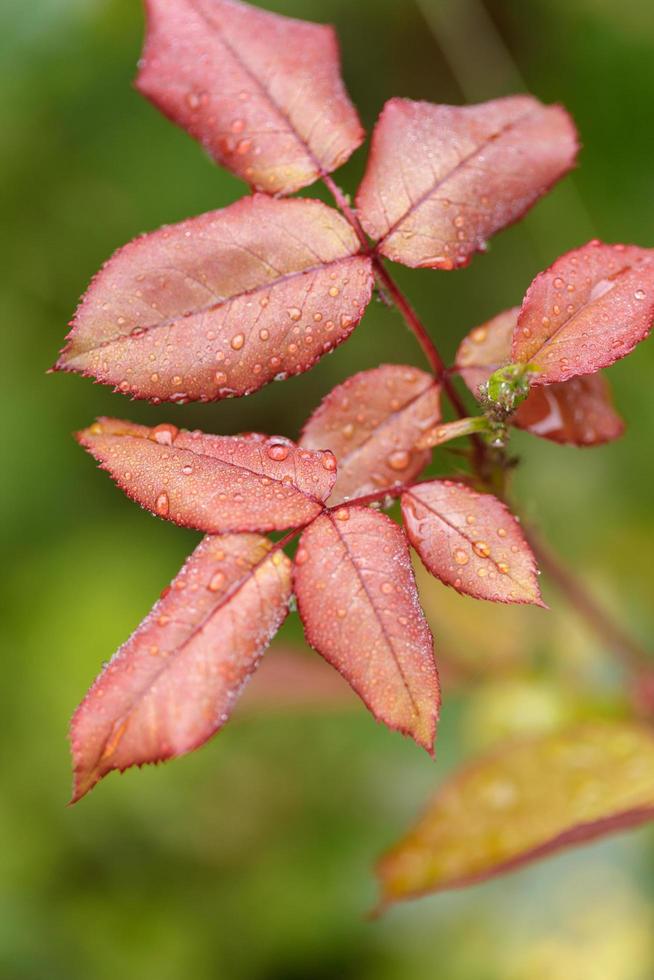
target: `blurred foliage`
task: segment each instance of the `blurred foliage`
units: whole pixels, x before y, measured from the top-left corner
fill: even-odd
[[[4,0],[0,14],[2,156],[4,370],[2,387],[5,457],[0,488],[3,523],[3,712],[0,886],[0,975],[8,980],[166,980],[338,978],[485,980],[645,980],[654,974],[652,833],[646,830],[567,855],[484,886],[411,904],[372,924],[361,918],[374,899],[370,862],[412,820],[443,772],[495,739],[523,727],[546,729],[585,712],[621,713],[618,671],[557,593],[544,583],[552,611],[488,609],[421,577],[421,586],[444,658],[445,700],[436,767],[412,745],[376,726],[363,709],[249,712],[195,756],[167,766],[110,778],[76,809],[65,809],[69,763],[65,737],[68,716],[104,660],[133,629],[197,538],[153,519],[129,503],[75,446],[69,433],[104,413],[230,432],[253,428],[293,435],[322,394],[356,370],[386,361],[420,362],[419,353],[395,312],[375,304],[349,342],[310,373],[242,400],[217,405],[156,408],[126,401],[77,377],[46,377],[79,294],[111,250],[143,230],[229,203],[245,191],[241,184],[212,165],[187,136],[172,126],[130,88],[143,32],[140,3],[129,0]],[[654,245],[654,174],[649,120],[654,80],[654,16],[649,0],[487,0],[311,0],[270,0],[269,8],[338,25],[348,86],[368,127],[391,94],[451,102],[494,97],[522,83],[545,101],[564,101],[578,122],[584,144],[580,168],[521,224],[499,236],[468,270],[447,274],[397,271],[448,356],[468,329],[521,297],[532,276],[561,252],[592,236]],[[585,451],[560,448],[517,433],[514,443],[524,461],[515,486],[525,513],[535,521],[635,633],[645,636],[651,617],[651,383],[654,349],[650,343],[609,371],[629,431],[615,446]],[[366,156],[360,151],[338,178],[353,191]],[[299,628],[285,627],[285,641],[299,642]]]

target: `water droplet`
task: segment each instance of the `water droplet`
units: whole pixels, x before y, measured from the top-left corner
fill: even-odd
[[[336,297],[339,295],[339,291],[338,287],[334,286],[331,286],[328,292],[331,297]]]
[[[506,537],[507,533],[506,529],[501,527],[502,528],[498,528],[497,532],[498,536],[503,538]]]
[[[161,493],[157,498],[155,504],[155,509],[157,514],[161,516],[166,516],[169,511],[169,499],[167,493]]]
[[[295,561],[296,565],[301,565],[305,563],[309,558],[309,554],[306,548],[299,547],[296,553],[295,557]]]
[[[469,557],[467,553],[462,549],[456,549],[453,554],[454,559],[456,563],[460,565],[466,565],[469,561]]]
[[[301,317],[301,310],[296,307],[292,307],[287,310],[288,315],[292,321],[298,321]]]
[[[329,471],[334,471],[336,468],[336,460],[333,454],[329,451],[325,451],[322,458],[322,462],[323,468]]]
[[[214,378],[215,382],[220,385],[224,384],[227,380],[227,375],[224,371],[219,371],[215,373]]]
[[[348,423],[342,428],[342,433],[345,438],[349,438],[353,435],[354,431],[354,426],[352,423]]]
[[[231,347],[235,350],[239,350],[243,347],[245,338],[243,334],[239,333],[234,336],[231,341]]]
[[[190,475],[193,473],[193,469],[192,465],[188,464],[182,467],[182,473],[185,475]]]
[[[269,445],[267,451],[269,458],[275,461],[284,461],[288,456],[290,451],[289,446],[283,443],[276,443]]]
[[[474,550],[480,557],[485,558],[489,557],[490,553],[490,549],[487,543],[483,541],[478,541],[474,543]]]
[[[179,431],[178,427],[174,425],[165,423],[156,426],[151,430],[150,439],[156,442],[160,445],[171,446]]]
[[[475,343],[482,343],[486,339],[487,335],[487,329],[484,327],[477,327],[471,332],[470,336],[471,340]]]
[[[225,583],[225,576],[223,572],[217,570],[212,577],[208,585],[209,590],[213,592],[220,591],[223,587]]]
[[[390,594],[393,590],[393,586],[391,582],[386,581],[382,583],[381,588],[382,593],[386,594],[386,595]]]
[[[645,297],[645,291],[641,289],[637,289],[634,293],[634,298],[637,300],[643,300]]]
[[[334,515],[336,520],[343,522],[349,520],[349,512],[347,508],[340,508]]]
[[[410,453],[405,450],[399,450],[392,453],[387,460],[389,467],[395,471],[400,471],[406,469],[410,461]]]
[[[268,340],[269,336],[269,331],[266,329],[261,329],[259,332],[259,336],[261,340],[265,341]]]
[[[509,565],[505,562],[501,561],[497,563],[498,571],[502,574],[509,574]]]

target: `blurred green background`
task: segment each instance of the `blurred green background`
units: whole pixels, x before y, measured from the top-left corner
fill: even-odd
[[[168,420],[217,432],[263,429],[293,436],[323,393],[356,370],[388,360],[421,363],[418,349],[395,313],[375,303],[350,341],[308,374],[223,405],[153,408],[126,400],[75,376],[47,376],[78,297],[104,258],[137,233],[227,204],[245,192],[243,185],[211,164],[196,144],[157,113],[130,88],[143,34],[138,0],[4,0],[0,17],[1,194],[4,231],[2,416],[5,462],[2,468],[2,789],[0,799],[0,975],[5,980],[161,980],[337,978],[341,980],[645,980],[654,976],[654,835],[647,829],[568,854],[484,886],[409,903],[371,924],[362,917],[375,899],[372,860],[409,824],[445,771],[512,731],[548,729],[579,715],[620,712],[619,674],[607,650],[578,623],[562,596],[543,583],[552,612],[486,607],[419,578],[444,670],[445,702],[436,765],[401,737],[385,732],[349,697],[345,685],[311,673],[309,656],[280,649],[302,643],[297,621],[288,625],[234,722],[201,752],[166,766],[111,777],[74,809],[65,808],[70,779],[66,729],[71,712],[102,664],[138,623],[198,537],[154,519],[126,500],[75,445],[69,434],[103,413],[154,422]],[[584,145],[579,170],[466,270],[451,273],[396,271],[448,356],[466,330],[520,298],[534,274],[567,249],[593,236],[654,246],[652,99],[654,92],[654,9],[648,0],[393,0],[269,0],[271,10],[337,24],[348,88],[369,128],[385,99],[395,95],[445,102],[479,101],[526,87],[545,101],[564,101],[578,122]],[[560,448],[519,433],[514,442],[524,461],[516,486],[523,508],[633,632],[648,642],[651,623],[652,343],[610,370],[618,405],[630,424],[622,442],[587,451]],[[338,177],[353,192],[366,157],[362,149]]]

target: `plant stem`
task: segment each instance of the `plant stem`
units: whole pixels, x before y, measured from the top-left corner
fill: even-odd
[[[638,675],[652,662],[647,650],[622,629],[557,557],[530,532],[523,530],[539,563],[565,596],[578,614],[601,640],[607,640],[629,669]],[[465,418],[468,414],[437,347],[417,314],[370,243],[360,222],[342,190],[329,175],[325,173],[323,180],[339,209],[355,232],[364,252],[371,257],[378,281],[389,295],[423,350],[436,381],[440,384],[459,418]],[[475,432],[469,436],[473,448],[472,461],[473,470],[485,490],[504,496],[500,487],[496,486],[499,469],[489,452],[489,448]],[[351,503],[365,505],[391,497],[396,498],[409,487],[399,486],[374,493],[340,505],[347,506]]]
[[[447,373],[446,366],[429,334],[411,305],[391,276],[380,258],[374,251],[356,214],[349,204],[344,192],[327,173],[322,179],[332,195],[336,204],[355,232],[365,253],[371,257],[377,279],[387,292],[402,315],[407,325],[416,338],[422,349],[436,379],[442,384],[458,414],[467,415],[465,408]]]
[[[587,590],[584,585],[535,534],[532,530],[522,527],[526,538],[539,564],[565,596],[574,609],[601,641],[607,642],[630,670],[639,674],[645,666],[652,665],[652,658],[646,649],[623,629]]]

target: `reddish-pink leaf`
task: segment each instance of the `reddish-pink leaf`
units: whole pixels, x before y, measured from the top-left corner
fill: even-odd
[[[431,754],[439,708],[439,688],[433,653],[433,640],[420,606],[406,540],[400,528],[384,514],[359,506],[352,506],[319,516],[303,533],[294,564],[294,586],[308,641],[325,659],[339,670],[378,720],[410,736]]]
[[[558,443],[582,446],[594,446],[620,438],[624,431],[624,422],[613,407],[611,392],[607,381],[600,373],[589,376],[573,378],[563,383],[534,388],[527,399],[518,409],[513,421],[515,425],[532,433]]]
[[[564,381],[576,376],[591,374],[625,356],[649,333],[654,319],[654,249],[645,249],[630,245],[610,245],[595,240],[562,256],[550,267],[534,279],[525,296],[513,337],[512,361],[533,363],[540,369],[533,381],[534,386]]]
[[[288,439],[254,434],[235,436],[206,435],[198,430],[190,432],[165,423],[152,428],[125,421],[103,418],[77,435],[78,440],[131,498],[157,515],[181,525],[212,533],[231,531],[270,531],[302,526],[318,515],[334,484],[336,473],[336,461],[330,450],[315,452],[299,448]]]
[[[613,406],[609,384],[600,373],[563,382],[534,388],[510,420],[513,425],[555,442],[583,446],[598,445],[618,438],[624,430],[624,423]],[[509,362],[511,357],[511,342],[518,316],[518,307],[501,313],[473,331],[462,341],[456,356],[457,367],[470,390],[476,397],[479,393],[479,386],[484,383],[492,372]]]
[[[337,212],[316,200],[276,200],[258,194],[227,207],[148,234],[118,250],[93,280],[72,321],[72,329],[56,368],[89,375],[132,396],[158,401],[210,400],[248,394],[270,381],[306,371],[324,354],[346,339],[359,321],[370,298],[372,286],[371,260],[357,253],[360,247],[354,231]]]
[[[290,596],[290,563],[280,550],[269,555],[271,545],[266,539],[253,535],[206,536],[151,612],[99,676],[72,718],[71,737],[75,774],[73,801],[78,800],[111,770],[166,760],[198,748],[227,721],[234,702],[287,613]]]
[[[634,827],[654,819],[654,737],[650,729],[626,723],[595,723],[508,744],[448,778],[415,826],[382,859],[378,867],[383,904],[449,888],[465,886],[514,869],[566,847],[587,842],[616,831]]]
[[[409,266],[449,269],[466,265],[476,251],[484,251],[488,237],[517,220],[558,180],[573,166],[578,148],[576,129],[567,113],[559,106],[545,106],[530,96],[514,96],[464,108],[394,98],[387,102],[375,127],[369,163],[356,199],[361,222],[384,256]]]
[[[378,368],[358,373],[331,391],[306,423],[300,444],[311,449],[330,448],[338,460],[338,477],[329,503],[334,503],[409,481],[419,474],[429,461],[430,453],[415,447],[423,433],[440,420],[439,389],[431,376],[412,367],[399,365],[383,365]]]
[[[337,38],[331,27],[283,17],[234,0],[147,0],[148,30],[136,86],[167,116],[199,140],[212,157],[257,189],[276,194],[293,192],[340,166],[362,142],[364,133],[341,80]]]
[[[516,519],[499,499],[489,494],[479,494],[466,485],[446,480],[435,480],[416,485],[402,495],[402,511],[408,537],[429,571],[446,584],[467,595],[496,602],[515,603],[531,603],[542,606],[535,560]]]
[[[456,353],[455,364],[469,390],[478,398],[480,386],[485,383],[493,372],[511,361],[511,343],[520,307],[513,307],[498,314],[485,323],[473,329],[462,341]]]

